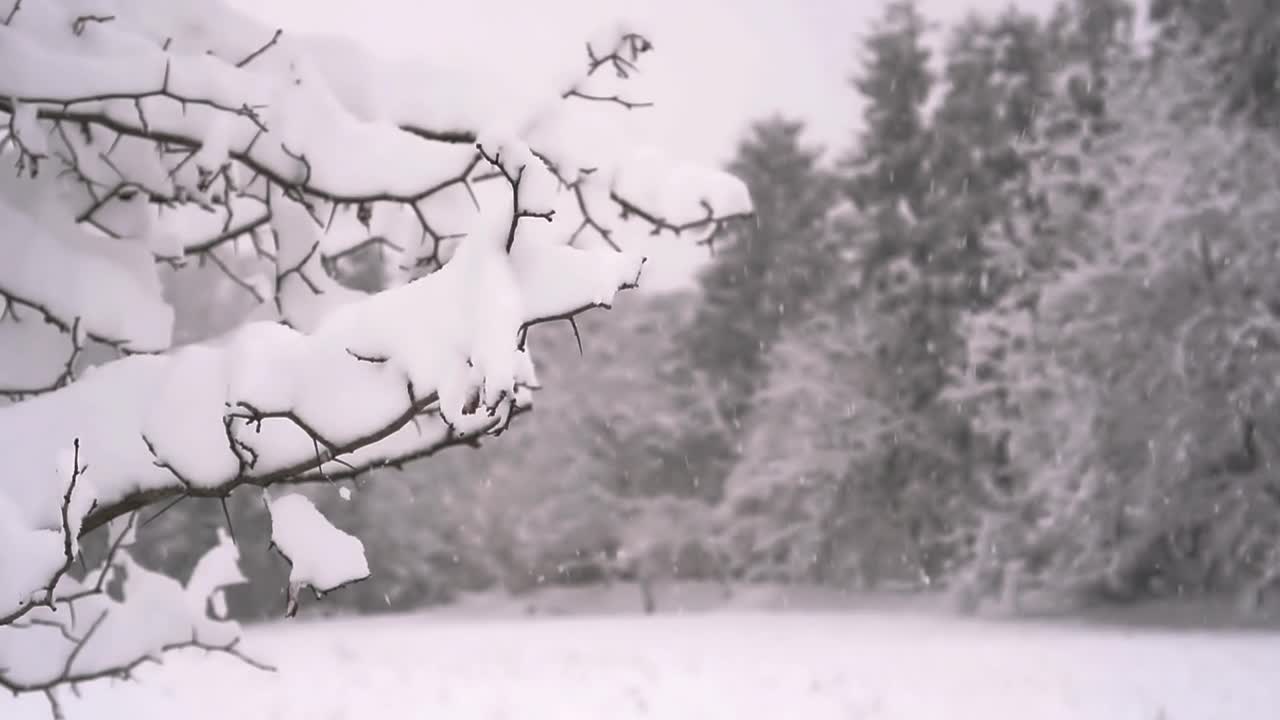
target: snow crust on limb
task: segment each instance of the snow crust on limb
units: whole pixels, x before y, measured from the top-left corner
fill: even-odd
[[[0,252],[6,260],[0,264],[0,291],[8,302],[34,309],[43,317],[55,319],[70,334],[73,328],[78,334],[137,352],[157,351],[168,347],[172,337],[173,312],[163,299],[153,256],[138,244],[92,236],[74,221],[57,198],[55,180],[42,177],[26,181],[9,172],[0,172],[0,237]]]
[[[290,564],[288,615],[294,615],[298,606],[297,593],[304,587],[311,587],[319,596],[353,582],[367,578],[370,574],[363,544],[359,539],[333,526],[304,495],[290,494],[267,502],[272,525],[271,543]]]
[[[645,259],[626,240],[641,233],[703,239],[751,211],[744,185],[727,175],[694,170],[652,153],[631,155],[609,142],[592,143],[570,109],[585,104],[629,108],[645,105],[619,88],[654,45],[628,23],[590,39],[586,59],[531,82],[504,62],[500,71],[387,61],[329,38],[300,37],[263,26],[218,2],[187,0],[0,0],[0,239],[0,341],[21,343],[29,352],[0,351],[0,434],[14,450],[0,482],[0,564],[0,687],[35,693],[97,677],[122,676],[165,650],[192,645],[235,653],[238,631],[224,621],[223,586],[241,581],[233,539],[224,535],[185,585],[138,566],[129,555],[135,511],[154,503],[186,497],[225,497],[238,488],[351,477],[499,433],[531,404],[537,381],[527,328],[611,304],[617,291],[637,285]],[[209,262],[256,302],[250,321],[219,337],[173,349],[175,321],[156,266]],[[368,574],[363,552],[294,499],[274,503],[297,583],[323,591]],[[333,262],[372,243],[389,251],[403,274],[372,295],[341,284]],[[110,552],[97,570],[79,573],[80,537],[104,528]],[[347,549],[314,557],[290,533],[299,526]],[[119,603],[102,589],[117,579],[126,593]],[[116,357],[86,369],[86,354]],[[18,661],[39,644],[45,654]]]
[[[63,575],[53,593],[55,605],[38,607],[16,621],[0,627],[0,687],[13,692],[50,692],[57,687],[107,677],[127,677],[145,662],[158,662],[165,652],[183,648],[197,648],[236,655],[266,668],[240,653],[240,624],[207,615],[207,602],[219,608],[223,589],[246,581],[238,567],[239,551],[227,535],[220,533],[219,542],[201,557],[186,585],[140,566],[128,553],[135,539],[135,525],[131,518],[111,524],[109,551],[103,563],[79,580]],[[121,582],[122,603],[105,591],[109,583]]]

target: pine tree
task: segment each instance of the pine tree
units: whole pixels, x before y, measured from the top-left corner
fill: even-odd
[[[846,482],[851,467],[867,468],[883,458],[895,429],[892,411],[876,393],[879,367],[867,349],[858,319],[826,309],[786,329],[770,353],[768,382],[757,395],[757,406],[745,438],[742,458],[727,481],[725,503],[733,520],[728,532],[740,571],[746,579],[862,585],[890,572],[884,561],[896,563],[913,552],[902,544],[910,539],[899,525],[901,518],[890,512],[888,499],[865,492],[849,498]],[[908,565],[918,566],[918,558],[911,557]]]
[[[755,393],[765,374],[764,359],[783,326],[804,316],[837,272],[827,219],[835,198],[834,185],[821,164],[822,149],[804,144],[802,122],[775,116],[753,124],[729,168],[747,184],[759,211],[757,226],[738,231],[727,244],[716,247],[714,261],[701,277],[702,299],[691,325],[682,334],[680,356],[665,363],[663,372],[668,382],[693,394],[689,407],[703,408],[709,396],[717,421],[693,423],[667,455],[662,474],[687,478],[695,492],[716,499],[736,457]]]
[[[866,57],[862,71],[850,79],[854,89],[865,98],[864,127],[859,145],[847,158],[845,166],[854,172],[847,189],[859,209],[868,213],[902,210],[916,216],[923,214],[929,185],[929,170],[925,162],[930,140],[924,108],[936,81],[928,66],[930,55],[925,45],[926,23],[913,0],[896,0],[889,4],[865,41]]]
[[[802,317],[826,283],[832,266],[825,219],[833,200],[832,186],[819,164],[822,149],[803,145],[804,123],[776,116],[754,124],[729,168],[747,183],[760,212],[758,226],[740,233],[729,245],[719,250],[717,259],[701,278],[704,298],[688,334],[693,365],[717,376],[727,401],[725,411],[731,422],[740,423],[749,407],[751,393],[758,384],[764,354],[788,319]]]
[[[1263,298],[1273,242],[1264,227],[1275,203],[1275,180],[1264,170],[1276,153],[1275,141],[1219,114],[1213,72],[1200,55],[1167,53],[1151,62],[1128,55],[1123,43],[1091,44],[1075,35],[1112,36],[1064,10],[1061,47],[1078,51],[1064,66],[1063,92],[1043,112],[1035,133],[1041,152],[1029,180],[1044,203],[1021,222],[1021,232],[994,238],[1013,282],[992,307],[974,314],[968,327],[971,411],[984,436],[995,439],[1002,461],[987,468],[963,590],[981,595],[1032,592],[1120,599],[1155,593],[1231,589],[1255,605],[1260,591],[1274,585],[1280,565],[1273,550],[1277,493],[1267,476],[1268,453],[1257,439],[1277,407],[1267,367],[1275,355],[1252,345],[1275,324]],[[1093,86],[1071,81],[1087,71]]]
[[[874,564],[905,570],[913,581],[938,565],[928,547],[939,532],[927,499],[948,483],[953,463],[953,419],[934,405],[955,340],[952,336],[954,272],[946,245],[950,241],[936,199],[936,133],[925,107],[937,81],[929,67],[925,21],[912,1],[890,3],[864,42],[868,57],[851,82],[865,102],[863,129],[843,164],[845,194],[861,212],[845,228],[860,266],[859,277],[831,299],[831,311],[847,329],[844,337],[865,346],[880,427],[876,432],[876,453],[850,453],[825,522],[830,534],[857,524],[853,518],[870,506],[887,517],[898,518],[896,539],[878,545],[896,556]],[[827,545],[828,551],[855,555],[884,553],[876,548],[858,548],[847,542]],[[827,557],[823,565],[840,566],[839,557]]]
[[[946,84],[934,124],[936,140],[932,165],[935,190],[932,197],[949,242],[942,243],[942,252],[949,255],[945,264],[955,269],[956,305],[972,309],[991,301],[1000,291],[1001,278],[994,277],[985,261],[992,251],[983,242],[989,227],[1026,207],[1028,200],[1025,190],[1029,161],[1027,149],[1037,113],[1051,95],[1049,45],[1036,17],[1010,9],[995,18],[972,15],[953,30],[945,61]]]

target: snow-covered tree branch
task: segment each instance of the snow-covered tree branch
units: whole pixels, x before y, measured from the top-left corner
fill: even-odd
[[[650,150],[585,153],[571,116],[583,103],[600,102],[627,111],[647,105],[618,88],[654,44],[626,23],[587,43],[585,63],[544,81],[396,62],[260,25],[217,2],[157,0],[0,0],[0,393],[12,401],[0,411],[9,468],[0,484],[0,685],[15,692],[47,692],[66,684],[119,675],[169,649],[192,646],[237,653],[235,624],[208,619],[207,600],[241,578],[230,538],[186,585],[148,572],[128,558],[136,510],[183,497],[226,497],[238,489],[347,477],[499,433],[529,405],[536,381],[527,328],[611,303],[616,291],[637,285],[645,258],[626,250],[628,235],[664,233],[703,241],[752,210],[743,184],[718,172],[677,164]],[[221,269],[259,304],[247,323],[225,336],[174,348],[174,314],[163,294],[157,266],[208,262]],[[308,584],[320,593],[369,574],[362,548],[287,497],[269,498],[275,544],[294,566],[291,591]],[[401,282],[373,295],[344,287],[330,273],[333,260],[374,241],[392,250]],[[106,527],[109,551],[99,570],[71,577],[81,538]],[[118,601],[103,588],[122,571],[124,593]],[[87,368],[90,349],[116,358]]]

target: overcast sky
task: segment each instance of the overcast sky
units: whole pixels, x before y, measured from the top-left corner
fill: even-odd
[[[856,39],[883,7],[879,0],[644,0],[485,0],[235,0],[241,7],[275,25],[297,30],[343,34],[388,55],[490,57],[495,45],[522,62],[537,62],[538,49],[552,46],[580,48],[586,35],[622,5],[640,6],[651,16],[658,51],[645,60],[644,70],[658,101],[639,130],[670,150],[715,163],[727,157],[747,120],[777,111],[806,118],[812,125],[812,139],[834,146],[845,145],[858,114],[857,99],[846,83],[854,64]],[[994,11],[1012,5],[1043,12],[1049,0],[921,0],[921,6],[930,18],[956,19],[972,8]]]
[[[631,123],[638,138],[686,158],[719,165],[727,160],[749,120],[778,112],[808,120],[811,140],[839,150],[845,148],[858,121],[859,102],[847,83],[857,56],[857,40],[884,5],[876,0],[500,0],[232,0],[235,4],[273,25],[296,31],[344,35],[390,57],[417,56],[483,63],[490,66],[500,63],[536,64],[559,51],[581,53],[586,37],[626,6],[643,9],[657,49],[643,60],[646,88],[657,104]],[[653,290],[685,285],[706,251],[677,245],[651,254],[644,286]],[[931,20],[956,20],[973,8],[992,12],[1011,5],[1041,13],[1048,10],[1051,0],[920,0],[920,6]]]

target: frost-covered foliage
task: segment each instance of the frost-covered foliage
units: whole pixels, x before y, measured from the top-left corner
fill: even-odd
[[[764,359],[782,327],[808,314],[816,294],[829,285],[830,274],[839,268],[832,264],[832,237],[826,222],[835,194],[831,176],[821,165],[822,149],[805,143],[803,123],[780,115],[751,124],[728,168],[747,184],[760,215],[754,227],[744,227],[715,248],[715,260],[700,277],[702,297],[691,325],[677,347],[669,382],[687,386],[702,386],[712,394],[712,407],[720,422],[708,423],[704,417],[690,415],[686,428],[679,433],[681,446],[668,451],[681,459],[673,465],[696,479],[703,495],[716,496],[737,458],[741,435],[764,373]]]
[[[842,305],[816,314],[788,330],[771,353],[768,381],[758,396],[759,406],[744,442],[743,459],[729,479],[725,501],[733,518],[730,535],[740,569],[749,578],[768,581],[817,582],[844,587],[925,587],[940,579],[948,558],[948,534],[957,520],[955,488],[943,479],[910,471],[949,459],[948,448],[935,444],[927,416],[903,412],[896,383],[885,381],[881,349],[887,326],[898,321],[897,315],[880,315],[860,305],[851,313]]]
[[[728,533],[736,564],[747,581],[817,582],[866,586],[898,569],[884,566],[884,560],[902,556],[900,518],[889,512],[881,476],[870,471],[907,428],[896,427],[885,398],[875,393],[875,361],[868,355],[866,329],[863,320],[824,312],[786,332],[771,354],[768,381],[757,397],[758,411],[744,444],[743,459],[728,480],[724,502],[733,519]]]
[[[1047,210],[1019,243],[1004,244],[1000,261],[1016,280],[998,305],[973,317],[968,328],[971,371],[952,396],[974,407],[982,434],[997,441],[1006,462],[990,469],[964,592],[1019,595],[1042,590],[1058,596],[1086,593],[1111,597],[1224,590],[1238,593],[1249,610],[1280,575],[1276,554],[1280,493],[1270,472],[1277,409],[1275,335],[1276,199],[1280,189],[1270,171],[1280,151],[1273,138],[1220,113],[1211,72],[1184,48],[1173,47],[1156,62],[1114,62],[1100,98],[1106,108],[1070,133],[1046,134],[1046,154],[1036,181]]]
[[[1277,44],[1280,39],[1280,23],[1269,0],[1152,0],[1149,5],[1149,18],[1157,33],[1166,40],[1194,40],[1194,52],[1207,63],[1216,80],[1217,93],[1232,111],[1246,115],[1263,126],[1273,126],[1280,110],[1280,67]]]
[[[0,684],[17,691],[45,691],[63,682],[113,675],[180,643],[234,650],[234,627],[207,621],[204,604],[188,597],[222,587],[201,579],[185,589],[136,565],[121,542],[97,576],[70,577],[82,536],[130,521],[141,507],[187,496],[224,498],[238,488],[348,477],[500,432],[528,405],[536,379],[525,335],[530,326],[610,304],[616,292],[638,282],[644,258],[626,248],[638,235],[668,233],[704,240],[751,208],[744,185],[723,174],[675,162],[650,149],[628,150],[614,137],[590,143],[573,109],[592,102],[634,106],[619,84],[654,45],[639,27],[623,23],[589,40],[583,63],[546,79],[383,60],[345,45],[265,28],[218,2],[155,0],[8,0],[0,4],[0,209],[0,345],[2,349],[0,429],[10,451],[0,490],[0,531],[6,548],[0,574]],[[174,312],[163,296],[157,263],[179,267],[192,262],[217,266],[254,301],[249,322],[206,342],[174,347]],[[323,590],[361,575],[363,555],[294,499],[273,501],[274,539],[294,564],[295,582]],[[372,242],[392,251],[400,283],[374,295],[345,287],[329,274],[336,260]],[[119,567],[125,595],[99,592]],[[342,567],[330,573],[331,551],[341,551]],[[49,652],[36,656],[22,649],[33,642]],[[109,361],[86,368],[94,354]]]
[[[635,579],[640,587],[644,612],[652,613],[658,609],[658,591],[663,583],[682,578],[714,578],[726,599],[732,596],[730,559],[722,540],[724,517],[719,508],[699,499],[667,495],[655,497],[610,498],[608,502],[621,528],[619,543],[611,570]]]
[[[1234,593],[1246,609],[1257,610],[1277,588],[1280,491],[1273,478],[1276,428],[1276,227],[1276,142],[1224,87],[1222,58],[1257,4],[1243,3],[1226,14],[1231,33],[1169,33],[1149,50],[1133,42],[1132,4],[1117,0],[1065,0],[1046,22],[1012,12],[962,23],[946,49],[937,110],[924,111],[918,85],[928,80],[911,3],[894,3],[876,31],[857,87],[867,98],[867,123],[851,162],[839,171],[860,212],[834,227],[860,267],[831,282],[829,307],[786,329],[769,356],[769,377],[748,420],[741,455],[726,487],[739,570],[747,577],[846,583],[877,580],[873,563],[889,561],[908,579],[948,585],[965,607],[995,599],[1017,603],[1130,600],[1190,592]]]
[[[503,441],[481,456],[452,456],[448,461],[466,464],[454,471],[462,477],[480,477],[483,489],[462,502],[476,505],[475,515],[457,526],[461,533],[486,535],[469,550],[488,556],[498,580],[508,589],[520,593],[542,584],[596,582],[609,576],[620,549],[650,533],[679,545],[678,536],[703,534],[702,541],[711,542],[709,530],[687,530],[674,515],[669,525],[649,521],[642,507],[672,502],[672,495],[688,496],[698,490],[687,473],[666,463],[691,417],[713,423],[715,396],[701,388],[667,382],[666,367],[677,354],[678,335],[688,328],[695,299],[686,294],[630,296],[607,316],[583,317],[576,330],[564,325],[538,328],[531,337],[542,358],[553,359],[540,379],[553,388],[572,381],[575,392],[540,397],[539,417],[515,427]],[[691,497],[690,506],[706,505]]]

